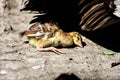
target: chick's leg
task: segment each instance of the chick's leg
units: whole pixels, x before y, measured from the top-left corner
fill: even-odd
[[[52,51],[57,54],[62,53],[64,53],[58,49],[54,47],[48,47],[46,48],[37,48],[38,51]]]

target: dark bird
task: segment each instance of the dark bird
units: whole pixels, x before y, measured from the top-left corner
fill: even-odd
[[[110,25],[114,24],[118,22],[120,22],[120,1],[118,0],[92,0],[94,1],[81,0],[78,5],[78,7],[81,7],[79,11],[79,15],[82,17],[80,23],[79,23],[81,27],[82,30],[91,31],[93,31],[99,29],[104,28]]]

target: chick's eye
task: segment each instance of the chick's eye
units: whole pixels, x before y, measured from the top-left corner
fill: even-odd
[[[75,37],[77,38],[77,40],[81,39],[78,37],[80,36]]]

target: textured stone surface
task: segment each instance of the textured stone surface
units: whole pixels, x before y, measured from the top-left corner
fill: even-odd
[[[0,80],[56,80],[54,79],[59,80],[58,77],[62,74],[67,74],[60,78],[64,78],[63,80],[65,80],[65,78],[70,78],[76,77],[77,79],[75,80],[81,80],[79,79],[86,80],[119,80],[120,78],[120,67],[119,65],[115,67],[111,68],[111,63],[119,60],[120,55],[118,53],[112,56],[100,54],[103,52],[108,50],[94,43],[88,39],[84,37],[83,36],[83,40],[86,44],[87,45],[83,48],[76,47],[74,48],[63,48],[60,50],[65,52],[65,54],[62,54],[58,55],[52,52],[42,52],[36,51],[36,49],[24,43],[25,39],[21,38],[19,35],[19,33],[27,29],[32,24],[29,24],[35,14],[24,12],[19,12],[20,7],[17,8],[18,12],[16,12],[13,14],[7,14],[11,11],[7,10],[4,13],[4,9],[0,6],[0,10],[3,10],[0,15]],[[0,0],[0,5],[1,4],[4,5],[4,3],[1,3],[4,0]],[[15,0],[19,2],[20,4],[22,0]],[[11,1],[13,0],[9,0],[7,1]]]

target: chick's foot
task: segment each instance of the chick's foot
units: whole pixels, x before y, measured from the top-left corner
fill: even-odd
[[[58,49],[54,47],[48,47],[46,48],[37,48],[38,51],[52,51],[57,54],[62,53],[64,53]]]

